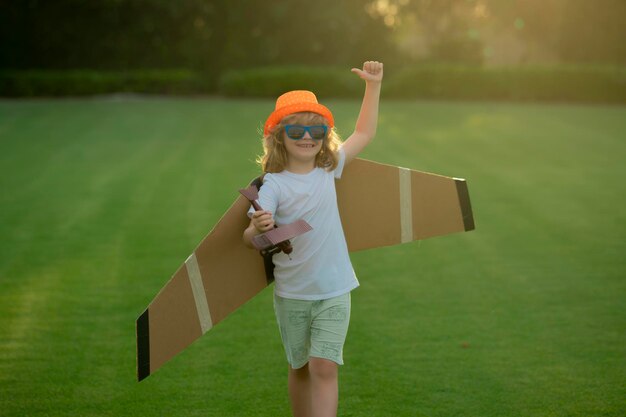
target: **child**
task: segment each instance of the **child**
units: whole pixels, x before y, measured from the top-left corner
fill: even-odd
[[[357,156],[372,139],[376,132],[380,91],[383,74],[383,64],[375,61],[366,61],[362,70],[354,68],[350,70],[366,81],[365,93],[354,133],[342,144],[334,127],[334,119],[329,109],[318,103],[314,93],[307,91],[290,91],[277,98],[275,110],[266,121],[263,135],[264,155],[258,159],[265,174],[259,193],[259,202],[264,211],[249,210],[251,221],[243,236],[246,245],[252,247],[251,240],[254,235],[271,230],[275,224],[287,224],[302,218],[313,227],[311,231],[292,239],[293,252],[288,256],[283,252],[273,255],[275,282],[274,307],[289,366],[288,382],[290,399],[294,416],[336,416],[338,400],[338,366],[343,364],[342,353],[350,316],[350,291],[359,285],[350,261],[336,201],[334,180],[340,178],[345,165]]]

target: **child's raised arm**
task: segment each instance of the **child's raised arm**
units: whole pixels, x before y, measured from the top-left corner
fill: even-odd
[[[345,152],[346,158],[345,163],[347,164],[353,159],[366,147],[376,134],[378,114],[379,100],[383,75],[383,64],[376,61],[366,61],[363,66],[363,71],[353,67],[351,71],[358,75],[366,82],[366,86],[363,100],[358,119],[355,127],[355,131],[347,139],[342,146]]]

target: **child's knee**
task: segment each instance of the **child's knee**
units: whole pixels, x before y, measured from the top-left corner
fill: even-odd
[[[299,368],[293,368],[290,364],[289,367],[289,373],[293,376],[297,378],[304,378],[308,379],[309,377],[309,365],[307,362],[305,365]]]
[[[309,371],[312,377],[325,380],[332,379],[336,379],[338,371],[338,364],[330,360],[321,358],[311,357],[309,361]]]

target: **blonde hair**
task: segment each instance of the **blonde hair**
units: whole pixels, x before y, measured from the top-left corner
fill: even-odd
[[[264,154],[257,158],[257,162],[261,166],[263,173],[275,173],[283,171],[286,167],[287,163],[287,154],[284,142],[284,126],[290,124],[317,125],[322,124],[328,126],[327,120],[319,114],[311,112],[298,112],[286,116],[275,126],[271,130],[268,135],[263,136],[263,146]],[[338,151],[342,141],[334,127],[329,131],[327,138],[323,140],[322,147],[316,156],[315,166],[331,171],[337,167],[339,158]]]

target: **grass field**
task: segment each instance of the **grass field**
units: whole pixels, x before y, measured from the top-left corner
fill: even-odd
[[[353,293],[353,313],[340,376],[340,416],[624,416],[626,408],[626,107],[386,101],[382,100],[378,136],[362,156],[377,161],[467,179],[477,227],[476,231],[353,254],[353,263],[362,286]],[[257,175],[258,127],[273,107],[272,100],[154,99],[91,99],[0,101],[0,416],[288,416],[286,365],[271,305],[271,289],[266,290],[144,381],[135,382],[135,319],[231,204],[238,188]],[[358,101],[326,101],[334,112],[340,134],[349,135],[360,107]]]

